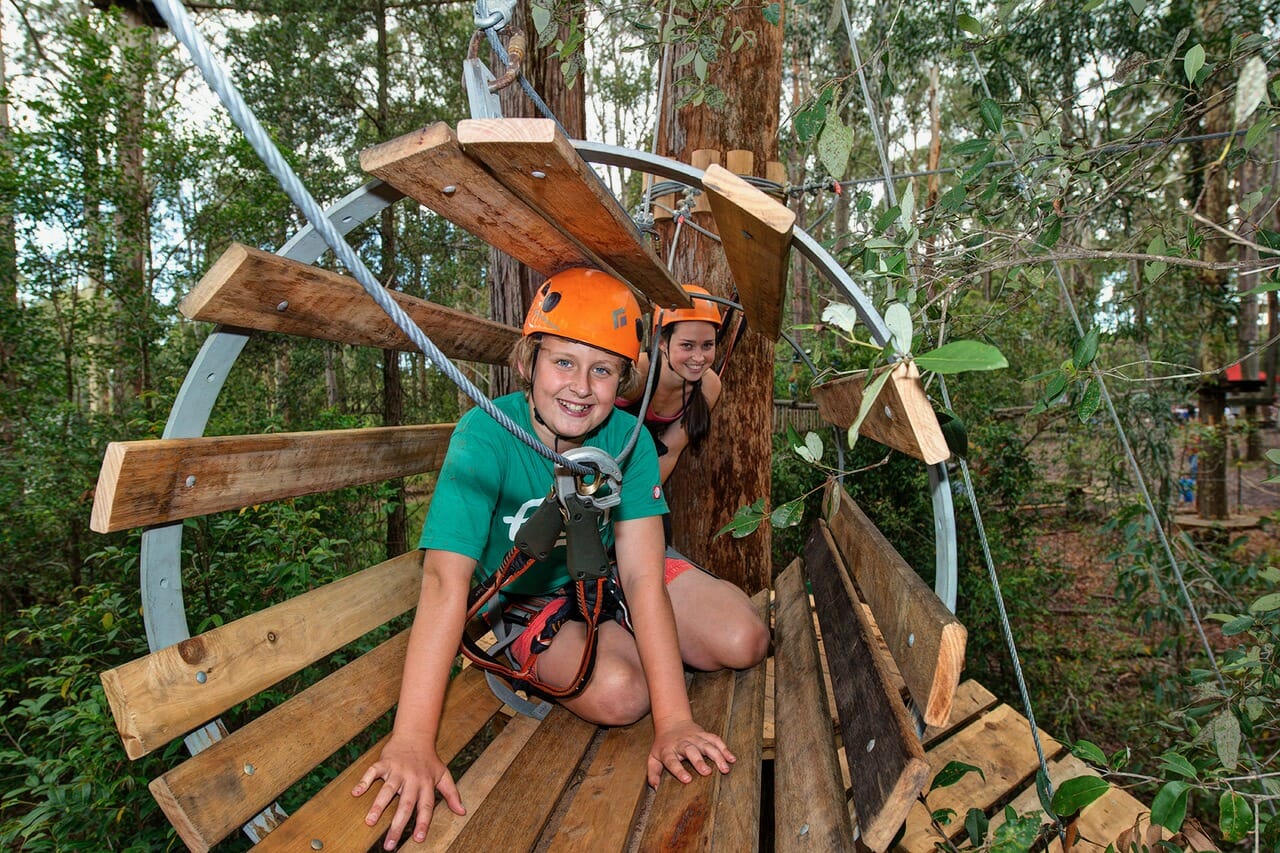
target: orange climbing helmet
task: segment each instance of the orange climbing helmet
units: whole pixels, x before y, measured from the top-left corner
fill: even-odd
[[[722,320],[717,303],[709,298],[698,298],[712,296],[705,288],[694,284],[683,284],[683,289],[691,296],[692,308],[662,309],[655,312],[655,330],[659,331],[672,324],[687,321],[701,321],[708,322],[719,328]]]
[[[586,344],[618,355],[634,363],[639,356],[641,333],[639,303],[626,284],[606,272],[584,268],[572,268],[555,274],[548,278],[536,293],[523,325],[523,335],[550,334]]]

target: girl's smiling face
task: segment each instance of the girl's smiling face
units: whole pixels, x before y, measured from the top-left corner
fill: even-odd
[[[534,417],[534,429],[545,444],[554,448],[557,437],[572,442],[579,441],[604,422],[613,409],[623,368],[621,357],[585,344],[545,334],[533,362],[530,396],[535,411],[545,423],[540,423]]]
[[[669,339],[665,339],[663,345],[667,360],[673,371],[686,381],[694,382],[701,378],[714,362],[716,346],[715,342],[716,328],[711,322],[697,321],[682,321],[671,326],[672,331]]]

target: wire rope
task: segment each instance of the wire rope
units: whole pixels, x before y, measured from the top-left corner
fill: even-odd
[[[492,403],[426,335],[382,286],[329,219],[281,154],[197,29],[184,7],[175,0],[156,0],[155,4],[177,39],[185,46],[209,87],[213,90],[271,174],[335,255],[350,271],[366,292],[408,338],[462,391],[505,429],[540,455],[580,476],[592,473],[590,469],[557,453],[521,427]]]

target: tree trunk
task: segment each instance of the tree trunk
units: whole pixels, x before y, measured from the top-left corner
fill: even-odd
[[[385,138],[390,135],[389,75],[389,54],[387,27],[387,8],[384,0],[377,0],[374,11],[377,34],[377,119],[379,135]],[[404,398],[400,365],[401,354],[396,349],[384,349],[382,353],[383,425],[389,427],[404,424]],[[386,555],[389,560],[408,551],[406,494],[404,478],[396,478],[389,483],[392,493],[386,515]],[[381,279],[383,286],[389,290],[397,290],[396,250],[397,246],[395,214],[392,206],[381,210],[380,221]]]
[[[1242,296],[1259,285],[1260,274],[1249,266],[1258,259],[1258,252],[1252,245],[1256,240],[1262,216],[1267,209],[1264,201],[1253,208],[1242,220],[1239,227],[1240,236],[1245,242],[1238,247],[1241,270],[1237,278],[1238,290],[1242,295],[1239,301],[1239,311],[1236,324],[1238,355],[1244,359],[1241,363],[1242,375],[1246,380],[1255,381],[1260,373],[1260,357],[1257,350],[1259,309],[1257,296]],[[1245,459],[1249,461],[1262,461],[1263,449],[1256,405],[1246,406],[1244,422],[1247,426]],[[1242,199],[1261,186],[1262,164],[1249,157],[1240,168],[1237,196]]]
[[[699,457],[687,452],[667,485],[677,547],[719,575],[742,586],[749,594],[768,586],[771,580],[771,530],[767,522],[747,538],[712,537],[742,507],[770,494],[771,479],[774,343],[754,331],[747,331],[723,373],[724,389],[713,418],[712,431]],[[660,111],[658,152],[689,163],[695,150],[708,149],[718,152],[739,149],[752,151],[757,174],[763,174],[765,163],[776,159],[783,26],[767,23],[758,5],[729,12],[727,35],[736,27],[755,32],[757,43],[731,55],[726,36],[720,61],[709,70],[708,80],[723,89],[727,99],[723,111],[701,106],[674,107],[684,88],[668,81]],[[720,246],[685,229],[674,254],[674,275],[679,282],[699,282],[716,295],[730,295],[734,283]],[[695,223],[714,231],[710,213],[694,213]],[[695,15],[676,3],[676,14]],[[680,67],[677,49],[671,67]],[[675,227],[665,224],[667,240]]]
[[[18,384],[17,366],[15,361],[18,336],[20,307],[17,288],[17,258],[13,192],[7,187],[0,187],[0,387],[4,392],[7,403],[0,411],[0,446],[11,448],[14,435],[15,414],[11,409]],[[12,161],[8,99],[0,97],[0,170],[7,174],[12,174]],[[0,6],[0,90],[8,91],[3,10]]]
[[[1225,519],[1229,515],[1225,474],[1211,475],[1226,470],[1227,427],[1219,407],[1217,420],[1203,407],[1201,417],[1214,433],[1203,444],[1200,460],[1201,479],[1196,490],[1201,518],[1217,520]],[[1212,223],[1226,223],[1229,202],[1228,175],[1218,159],[1221,142],[1210,141],[1192,146],[1190,200],[1193,208]],[[1199,352],[1200,368],[1208,376],[1207,385],[1217,387],[1201,388],[1202,399],[1214,399],[1220,407],[1226,390],[1220,373],[1227,360],[1223,331],[1229,327],[1232,318],[1224,311],[1211,308],[1203,320]],[[1230,131],[1232,125],[1231,100],[1224,95],[1216,76],[1210,76],[1192,109],[1204,109],[1202,131],[1209,135]],[[1219,267],[1198,271],[1194,284],[1203,306],[1218,306],[1225,304],[1226,275]],[[1201,231],[1203,238],[1201,259],[1215,265],[1224,265],[1230,244],[1225,236],[1206,228]],[[1220,5],[1211,3],[1197,9],[1202,37],[1207,40],[1221,34],[1224,12]]]
[[[566,84],[559,59],[551,55],[549,48],[536,48],[537,35],[532,25],[528,0],[520,0],[506,33],[524,32],[528,46],[523,71],[534,91],[540,96],[571,138],[585,138],[585,83],[580,77],[570,89]],[[490,248],[490,312],[493,320],[520,328],[533,294],[544,278],[501,251]],[[544,117],[517,81],[500,91],[499,96],[503,117]],[[492,370],[491,395],[496,396],[515,390],[516,384],[509,368],[494,366]],[[497,67],[497,57],[493,56],[490,64],[495,76],[501,76],[504,69]],[[562,27],[561,36],[568,36],[568,30]]]
[[[122,188],[114,216],[118,263],[114,273],[114,292],[118,313],[117,349],[122,356],[114,367],[118,374],[113,387],[113,409],[121,413],[130,401],[141,398],[145,408],[150,409],[150,396],[143,393],[151,388],[150,366],[154,308],[148,274],[150,238],[150,194],[145,171],[144,136],[150,62],[149,57],[155,42],[154,34],[138,9],[124,6],[121,14],[128,27],[122,69],[128,94],[119,109],[118,159]]]

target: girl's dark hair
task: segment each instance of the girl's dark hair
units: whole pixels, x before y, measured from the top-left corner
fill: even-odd
[[[689,448],[695,456],[700,455],[702,443],[709,433],[711,425],[711,409],[702,389],[702,379],[691,384],[688,400],[681,418],[681,423],[689,439]],[[672,334],[676,324],[672,323],[663,328],[661,333],[669,347]]]

